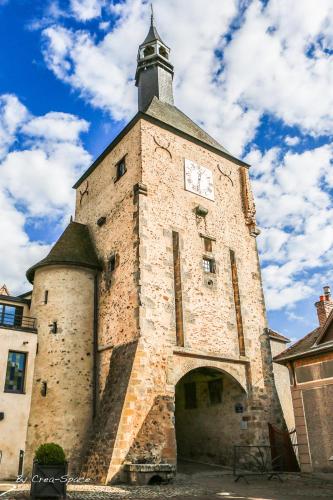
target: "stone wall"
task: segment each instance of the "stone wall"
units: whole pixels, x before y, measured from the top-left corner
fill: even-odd
[[[141,132],[139,122],[128,133],[102,161],[76,191],[76,206],[75,221],[88,225],[94,242],[97,253],[103,266],[103,271],[100,275],[99,282],[98,340],[100,351],[98,363],[100,367],[99,392],[101,398],[108,373],[110,350],[114,346],[137,340],[139,334],[138,323],[138,230],[137,209],[133,189],[141,177]],[[127,170],[124,176],[115,182],[116,176],[116,163],[125,156]],[[108,262],[112,254],[116,254],[116,268],[112,274],[108,270]],[[106,218],[105,224],[98,226],[97,221],[102,217]],[[88,185],[89,193],[82,198],[81,194]]]
[[[101,400],[98,415],[94,422],[86,449],[83,464],[82,473],[87,477],[99,482],[105,482],[111,460],[118,431],[119,424],[123,410],[126,394],[128,390],[129,381],[137,347],[137,341],[132,343],[116,346],[111,352],[108,374]]]
[[[38,337],[38,353],[36,359],[31,408],[27,439],[26,472],[30,471],[35,450],[41,444],[48,442],[55,442],[63,447],[70,463],[70,471],[78,471],[82,457],[82,452],[92,420],[93,404],[93,331],[94,305],[94,274],[91,270],[74,267],[48,266],[37,270],[35,274],[31,311],[37,317]],[[44,303],[44,290],[48,290],[48,302]],[[53,322],[57,323],[56,334],[51,331]],[[44,397],[43,388],[47,390]]]
[[[147,186],[148,194],[140,206],[141,280],[142,309],[140,313],[143,335],[155,342],[157,337],[164,347],[173,347],[175,343],[175,322],[173,300],[173,280],[172,229],[180,233],[185,341],[185,347],[213,353],[220,353],[227,357],[239,358],[237,330],[230,261],[229,247],[235,250],[244,327],[246,355],[253,361],[253,380],[263,386],[261,354],[258,339],[266,325],[265,314],[257,256],[256,241],[249,233],[242,206],[242,191],[238,165],[176,135],[142,121],[142,163],[143,167],[142,182]],[[215,202],[206,199],[184,190],[184,158],[191,159],[212,170],[214,179]],[[204,251],[201,233],[214,238],[212,255],[216,261],[216,275],[212,277],[214,284],[213,288],[206,287],[202,263]],[[193,209],[200,204],[209,211],[206,217],[197,217]],[[168,152],[155,146],[154,138],[161,144],[168,145]],[[221,174],[220,170],[228,172],[228,178]]]
[[[283,365],[277,363],[273,363],[273,368],[275,383],[279,399],[283,412],[284,417],[288,430],[291,431],[295,429],[295,422],[292,399],[291,395],[290,380],[289,371],[287,367]],[[272,353],[273,358],[279,354],[286,349],[286,344],[283,342],[275,340],[271,338],[270,341]]]

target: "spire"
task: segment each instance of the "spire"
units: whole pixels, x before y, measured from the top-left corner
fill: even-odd
[[[153,6],[151,3],[151,21],[150,28],[146,37],[142,45],[156,41],[160,41],[164,46],[164,44],[156,28],[154,13]]]
[[[173,66],[169,60],[170,49],[162,40],[156,28],[153,7],[151,3],[151,21],[148,33],[143,43],[139,46],[136,75],[136,85],[138,88],[138,106],[140,111],[144,111],[155,96],[162,101],[173,105],[173,91],[172,87],[173,73]]]

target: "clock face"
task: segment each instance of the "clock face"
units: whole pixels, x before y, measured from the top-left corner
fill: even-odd
[[[198,194],[210,200],[214,201],[213,175],[212,171],[202,166],[201,166],[190,160],[185,159],[185,189],[193,193]]]

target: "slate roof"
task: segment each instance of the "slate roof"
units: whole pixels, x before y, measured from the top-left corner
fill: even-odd
[[[144,114],[161,121],[168,125],[205,143],[225,153],[230,154],[223,146],[209,135],[186,115],[176,107],[160,100],[155,95],[150,104],[144,112]]]
[[[281,353],[274,357],[274,361],[279,361],[284,359],[288,359],[292,357],[300,356],[300,357],[304,354],[309,352],[314,345],[321,332],[321,328],[319,327],[309,333],[304,337],[298,341]]]
[[[149,31],[144,41],[141,45],[142,46],[146,44],[150,43],[157,40],[164,44],[165,45],[160,36],[155,26],[156,25],[151,24]]]
[[[237,158],[230,153],[218,142],[214,139],[175,106],[165,103],[154,97],[144,113],[140,110],[93,163],[83,174],[73,186],[74,189],[78,188],[83,181],[95,170],[99,164],[122,139],[140,119],[145,119],[154,123],[163,128],[170,129],[174,134],[184,135],[187,140],[199,143],[213,149],[215,153],[229,159],[242,166],[249,167],[249,164]]]
[[[33,283],[35,271],[39,268],[50,265],[63,264],[85,267],[95,269],[100,269],[100,264],[91,239],[88,227],[83,224],[71,221],[65,230],[46,257],[29,269],[26,274],[28,280]]]

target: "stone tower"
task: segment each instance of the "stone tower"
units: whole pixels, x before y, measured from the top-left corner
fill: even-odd
[[[248,165],[234,157],[173,104],[172,80],[173,72],[169,48],[161,41],[152,18],[149,34],[139,49],[136,83],[139,96],[139,111],[75,185],[76,203],[75,224],[87,230],[98,259],[90,247],[72,268],[73,257],[67,258],[65,267],[57,267],[59,263],[37,269],[34,288],[36,317],[44,318],[43,307],[40,303],[48,271],[63,273],[55,282],[66,316],[62,334],[71,338],[72,352],[81,352],[62,373],[56,367],[57,379],[53,388],[57,400],[71,400],[61,383],[61,377],[72,377],[84,366],[87,371],[77,381],[83,404],[69,407],[73,425],[67,428],[67,440],[75,451],[78,439],[83,444],[83,427],[91,420],[93,408],[98,407],[82,456],[82,470],[87,476],[104,483],[134,477],[141,472],[144,463],[154,473],[170,472],[180,458],[224,464],[231,464],[234,444],[255,444],[267,442],[267,422],[277,423],[281,417],[275,391],[256,241],[255,209],[249,181]],[[36,387],[42,379],[40,363],[51,370],[52,349],[46,347],[49,340],[56,341],[46,326],[39,343],[44,342],[44,355],[37,356]],[[59,439],[54,425],[49,434],[49,440]],[[50,311],[44,324],[57,317]],[[32,431],[35,445],[40,437],[37,431]],[[93,303],[93,279],[95,275],[95,303]],[[60,357],[62,338],[55,356]],[[89,343],[94,359],[87,355]]]

